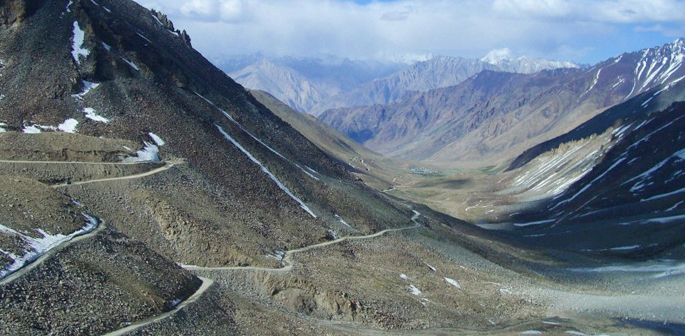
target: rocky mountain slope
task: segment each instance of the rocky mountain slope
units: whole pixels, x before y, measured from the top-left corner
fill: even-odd
[[[371,151],[310,115],[298,112],[294,110],[265,91],[250,91],[253,96],[283,120],[288,123],[329,155],[345,163],[350,171],[363,179],[365,183],[381,190],[386,189],[392,184],[392,180],[400,176],[405,164],[397,161],[391,160]]]
[[[524,185],[527,176],[540,173],[532,169],[543,163],[561,173],[556,167],[576,165],[569,154],[593,142],[602,147],[585,157],[595,156],[595,165],[571,174],[558,174],[555,180],[571,179],[568,189],[548,194],[538,201],[534,211],[524,211],[513,216],[515,230],[536,243],[545,245],[558,244],[561,240],[567,248],[599,254],[639,258],[654,258],[655,254],[667,259],[682,259],[685,237],[681,233],[684,224],[682,194],[685,189],[683,174],[685,168],[683,122],[685,84],[681,82],[659,87],[604,112],[570,132],[530,150],[514,161],[515,171],[522,171],[514,185]],[[552,148],[565,158],[552,160],[536,153],[548,152]],[[537,185],[526,186],[528,190],[541,188]],[[597,136],[604,133],[611,137]]]
[[[484,71],[457,86],[409,95],[391,104],[355,108],[330,110],[321,115],[320,119],[373,150],[394,157],[444,164],[485,165],[513,156],[536,144],[565,133],[607,108],[655,87],[680,79],[685,75],[685,68],[682,64],[684,39],[664,46],[626,54],[600,63],[590,69],[568,69],[545,71],[529,75]]]
[[[347,170],[350,165],[328,155],[192,49],[190,37],[174,27],[165,16],[126,0],[13,0],[0,3],[0,129],[0,164],[6,183],[0,186],[0,210],[5,219],[0,234],[0,266],[11,273],[0,279],[0,333],[9,335],[94,334],[171,335],[255,335],[344,335],[386,333],[462,334],[476,331],[494,335],[640,332],[649,335],[656,334],[643,325],[616,324],[614,317],[677,324],[685,321],[679,308],[682,283],[669,277],[655,284],[618,277],[610,280],[576,276],[565,271],[566,267],[594,265],[603,261],[576,256],[556,259],[557,250],[529,248],[514,237],[503,236],[370,189]]]
[[[383,198],[354,179],[344,168],[278,118],[191,48],[188,36],[174,29],[165,17],[128,1],[14,1],[2,3],[0,106],[6,172],[31,179],[27,186],[58,183],[67,197],[46,203],[44,211],[35,206],[45,201],[17,199],[13,193],[3,192],[3,203],[12,210],[7,215],[18,220],[3,223],[2,244],[4,270],[15,269],[12,263],[37,250],[40,239],[69,236],[89,224],[69,202],[70,198],[89,209],[88,214],[101,219],[109,227],[92,238],[120,241],[121,250],[103,247],[102,253],[110,253],[148,273],[138,260],[127,257],[162,258],[150,272],[164,272],[167,276],[150,276],[174,282],[173,286],[157,280],[125,279],[106,255],[82,262],[70,257],[61,262],[75,265],[75,273],[94,267],[102,271],[74,278],[74,304],[93,296],[92,304],[106,306],[102,298],[114,297],[123,283],[133,286],[122,301],[153,294],[151,301],[115,315],[101,309],[81,326],[97,333],[115,328],[127,321],[142,319],[173,307],[171,301],[186,299],[201,283],[173,262],[198,265],[279,264],[272,256],[278,251],[318,242],[349,231],[366,232],[405,224],[411,215],[408,209]],[[50,301],[61,302],[58,296],[37,289],[33,299],[15,313],[20,315],[32,306],[50,307]],[[3,311],[4,324],[18,331],[30,320]],[[53,333],[61,329],[58,315],[50,315],[40,327]],[[3,290],[3,300],[11,300],[23,288],[12,284]],[[86,285],[100,276],[105,287],[97,288],[97,301]],[[32,281],[37,287],[49,285],[52,281],[29,280],[29,275],[16,281]],[[127,243],[130,238],[143,243],[145,248]],[[55,224],[35,221],[53,216]],[[174,164],[173,158],[183,158],[184,163]],[[57,139],[52,134],[71,133]],[[163,161],[158,165],[138,161]],[[47,185],[34,190],[52,190]],[[353,224],[343,225],[339,217]]]

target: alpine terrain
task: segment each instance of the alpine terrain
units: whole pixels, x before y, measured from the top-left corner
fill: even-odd
[[[328,110],[320,116],[321,120],[373,150],[391,157],[432,162],[443,165],[453,163],[473,166],[495,164],[503,159],[509,159],[528,148],[569,131],[608,108],[663,84],[667,84],[684,76],[685,40],[679,39],[671,44],[626,54],[607,60],[587,69],[566,69],[548,70],[530,74],[524,74],[484,71],[455,86],[409,95],[390,104]]]
[[[572,62],[561,62],[530,58],[523,56],[517,57],[508,49],[493,51],[481,59],[468,59],[446,56],[431,56],[425,61],[406,63],[371,61],[361,61],[326,59],[269,58],[264,56],[238,56],[217,61],[220,67],[239,83],[249,88],[268,92],[293,108],[302,112],[318,115],[328,109],[391,103],[409,93],[426,91],[455,85],[484,70],[501,71],[519,73],[533,73],[544,69],[575,68],[580,67]]]
[[[488,96],[495,111],[471,123],[484,126],[502,114],[498,106],[521,103],[537,114],[550,93],[573,89],[582,98],[550,113],[550,126],[531,130],[529,139],[543,139],[493,169],[447,171],[424,164],[386,158],[359,145],[310,116],[303,116],[264,92],[246,90],[193,49],[191,37],[161,13],[128,0],[6,0],[0,8],[0,335],[369,335],[424,334],[553,335],[620,334],[651,335],[682,333],[685,317],[683,311],[682,162],[682,88],[680,68],[670,61],[681,43],[599,64],[593,69],[562,69],[526,75],[483,71],[458,86],[409,96],[440,95],[465,102]],[[496,78],[501,83],[522,83],[517,92],[530,95],[524,100],[508,101],[513,90],[484,86]],[[580,116],[584,119],[563,128],[558,121]]]

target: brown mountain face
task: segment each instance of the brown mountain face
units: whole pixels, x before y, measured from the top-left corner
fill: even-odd
[[[321,115],[320,119],[373,150],[393,157],[418,160],[441,164],[479,165],[487,163],[499,163],[538,143],[567,132],[607,108],[664,83],[676,80],[685,75],[685,69],[682,65],[683,39],[662,47],[626,54],[603,62],[590,69],[568,69],[543,71],[529,76],[485,71],[456,86],[408,96],[392,104],[346,109],[329,110]]]
[[[144,142],[153,143],[152,133],[162,138],[165,144],[159,146],[161,158],[179,157],[188,161],[183,170],[193,182],[184,185],[190,195],[232,200],[221,206],[221,216],[226,222],[265,228],[254,231],[248,228],[246,234],[255,235],[251,252],[243,251],[237,259],[252,259],[256,253],[261,257],[265,251],[317,240],[326,236],[326,218],[334,213],[351,218],[370,216],[364,225],[359,220],[359,229],[373,230],[379,221],[370,220],[373,215],[353,207],[356,201],[346,198],[344,191],[332,189],[320,180],[327,178],[339,179],[353,189],[364,190],[342,167],[256,101],[241,87],[215,68],[188,45],[180,35],[162,24],[147,10],[131,2],[98,2],[82,1],[68,7],[49,2],[41,3],[23,19],[31,24],[15,24],[4,29],[0,57],[3,61],[3,79],[0,88],[5,97],[0,103],[0,115],[7,131],[20,131],[47,125],[59,125],[70,119],[77,120],[76,134],[128,139],[142,147]],[[170,189],[166,190],[145,190],[146,200],[159,199],[146,207],[168,202]],[[314,218],[264,171],[270,172],[318,215]],[[285,228],[296,224],[299,230],[286,238],[278,234],[278,226]],[[257,160],[250,158],[223,135],[223,130]],[[175,250],[182,247],[160,246],[159,251]],[[83,42],[75,41],[79,30],[84,32]],[[75,47],[88,51],[75,57]],[[225,231],[227,239],[241,230]],[[187,213],[187,217],[199,219],[200,213]],[[104,122],[92,118],[93,114],[108,120]],[[191,198],[187,205],[202,198]],[[245,204],[260,204],[254,208]]]
[[[150,316],[171,308],[173,299],[184,300],[198,288],[200,281],[171,262],[209,266],[279,264],[272,256],[279,250],[286,250],[328,240],[347,231],[368,232],[406,225],[412,215],[406,206],[392,203],[359,182],[339,164],[272,113],[189,46],[190,39],[158,13],[150,11],[130,1],[4,1],[0,6],[0,141],[5,151],[2,171],[39,185],[65,183],[58,189],[68,196],[54,196],[35,216],[55,216],[66,211],[62,221],[51,225],[8,221],[10,236],[0,232],[3,251],[11,251],[14,257],[2,256],[2,265],[7,267],[24,252],[33,252],[33,239],[41,238],[41,234],[24,235],[24,230],[43,229],[47,236],[68,235],[85,225],[80,212],[102,219],[108,229],[96,232],[106,252],[113,238],[118,246],[109,251],[136,267],[137,260],[129,260],[132,253],[161,259],[145,280],[120,278],[113,264],[100,261],[76,261],[76,271],[96,266],[103,273],[74,275],[75,303],[90,295],[84,286],[96,277],[104,284],[93,304],[107,305],[100,299],[112,294],[116,301],[144,297],[143,291],[154,291],[152,302],[143,301],[109,320],[97,318],[108,310],[97,311],[95,324],[83,323],[88,331],[98,333],[117,327],[119,322]],[[3,311],[3,324],[18,328],[28,322],[22,316],[31,305],[23,305],[10,314]],[[33,203],[13,199],[12,193],[4,193],[2,205],[29,206]],[[45,316],[44,329],[61,330],[57,315]],[[170,283],[150,282],[154,272],[167,272]],[[21,287],[3,287],[3,299],[13,297]],[[122,233],[146,245],[131,249],[128,238],[116,238]],[[36,289],[33,305],[50,307],[40,301],[42,289]],[[87,208],[77,212],[68,205],[70,199]],[[161,161],[133,165],[138,160]],[[120,280],[134,287],[122,289]],[[122,290],[131,292],[130,296],[115,294]],[[340,217],[355,227],[342,225]]]
[[[123,335],[339,335],[389,333],[461,334],[473,331],[496,335],[518,335],[534,329],[556,334],[602,332],[624,334],[643,327],[616,325],[614,318],[623,317],[682,322],[672,289],[682,292],[680,283],[659,284],[658,293],[643,282],[570,275],[565,270],[574,265],[596,264],[591,260],[550,249],[529,249],[516,238],[491,232],[369,188],[348,171],[351,162],[331,158],[324,150],[376,157],[339,137],[321,141],[320,149],[191,48],[190,38],[161,14],[125,0],[19,0],[0,4],[0,204],[0,335]],[[619,291],[634,291],[643,299],[635,309],[632,296],[594,295],[609,292],[606,286],[618,282]],[[352,162],[356,167],[383,168],[382,162]],[[292,117],[293,124],[306,122]]]

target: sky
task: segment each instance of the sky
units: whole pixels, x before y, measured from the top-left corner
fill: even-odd
[[[191,35],[193,46],[211,60],[217,60],[224,56],[259,53],[275,56],[319,57],[329,55],[353,59],[406,60],[419,59],[426,55],[441,55],[480,58],[492,50],[508,48],[518,55],[591,64],[627,52],[665,44],[685,35],[685,0],[137,0],[141,5],[158,10],[168,15],[177,29],[184,29]]]

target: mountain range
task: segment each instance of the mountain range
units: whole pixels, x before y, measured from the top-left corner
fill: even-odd
[[[554,69],[526,75],[485,70],[455,86],[402,96],[439,105],[433,97],[478,106],[465,129],[478,129],[515,109],[523,119],[526,106],[545,115],[543,106],[560,106],[546,111],[549,120],[575,120],[565,125],[550,122],[548,133],[531,127],[530,145],[518,155],[502,155],[496,166],[456,169],[388,158],[364,147],[310,115],[299,113],[266,92],[248,91],[192,48],[192,38],[161,13],[127,0],[13,0],[0,2],[0,300],[0,335],[231,335],[488,334],[495,335],[642,334],[681,333],[683,323],[683,238],[682,71],[677,61],[682,42],[638,53],[630,53],[588,69]],[[358,65],[332,62],[315,77],[343,91],[334,69],[344,70]],[[368,65],[366,77],[350,73],[348,90],[390,68]],[[432,109],[414,110],[419,122],[435,120]],[[406,122],[405,134],[425,125]]]
[[[320,119],[369,148],[390,157],[431,162],[439,164],[488,164],[515,156],[531,146],[558,136],[580,125],[605,109],[663,84],[678,80],[685,75],[683,40],[679,39],[671,44],[624,54],[586,69],[567,69],[547,70],[531,74],[524,74],[484,71],[455,86],[409,95],[390,104],[328,110],[321,115]]]
[[[260,54],[243,56],[225,57],[214,62],[239,83],[250,89],[262,90],[268,92],[298,111],[305,112],[310,111],[319,103],[331,97],[350,90],[373,79],[386,76],[405,66],[401,63],[373,61],[356,61],[334,57],[318,58],[268,57]]]
[[[507,49],[492,51],[482,59],[468,59],[446,56],[434,56],[428,60],[409,64],[374,61],[363,61],[320,59],[269,58],[261,55],[225,58],[217,62],[220,67],[239,83],[248,88],[265,91],[299,111],[317,115],[328,109],[390,103],[413,91],[422,92],[455,85],[484,70],[488,70],[521,73],[533,73],[544,69],[567,68],[578,68],[579,66],[570,62],[560,62],[516,56]]]

